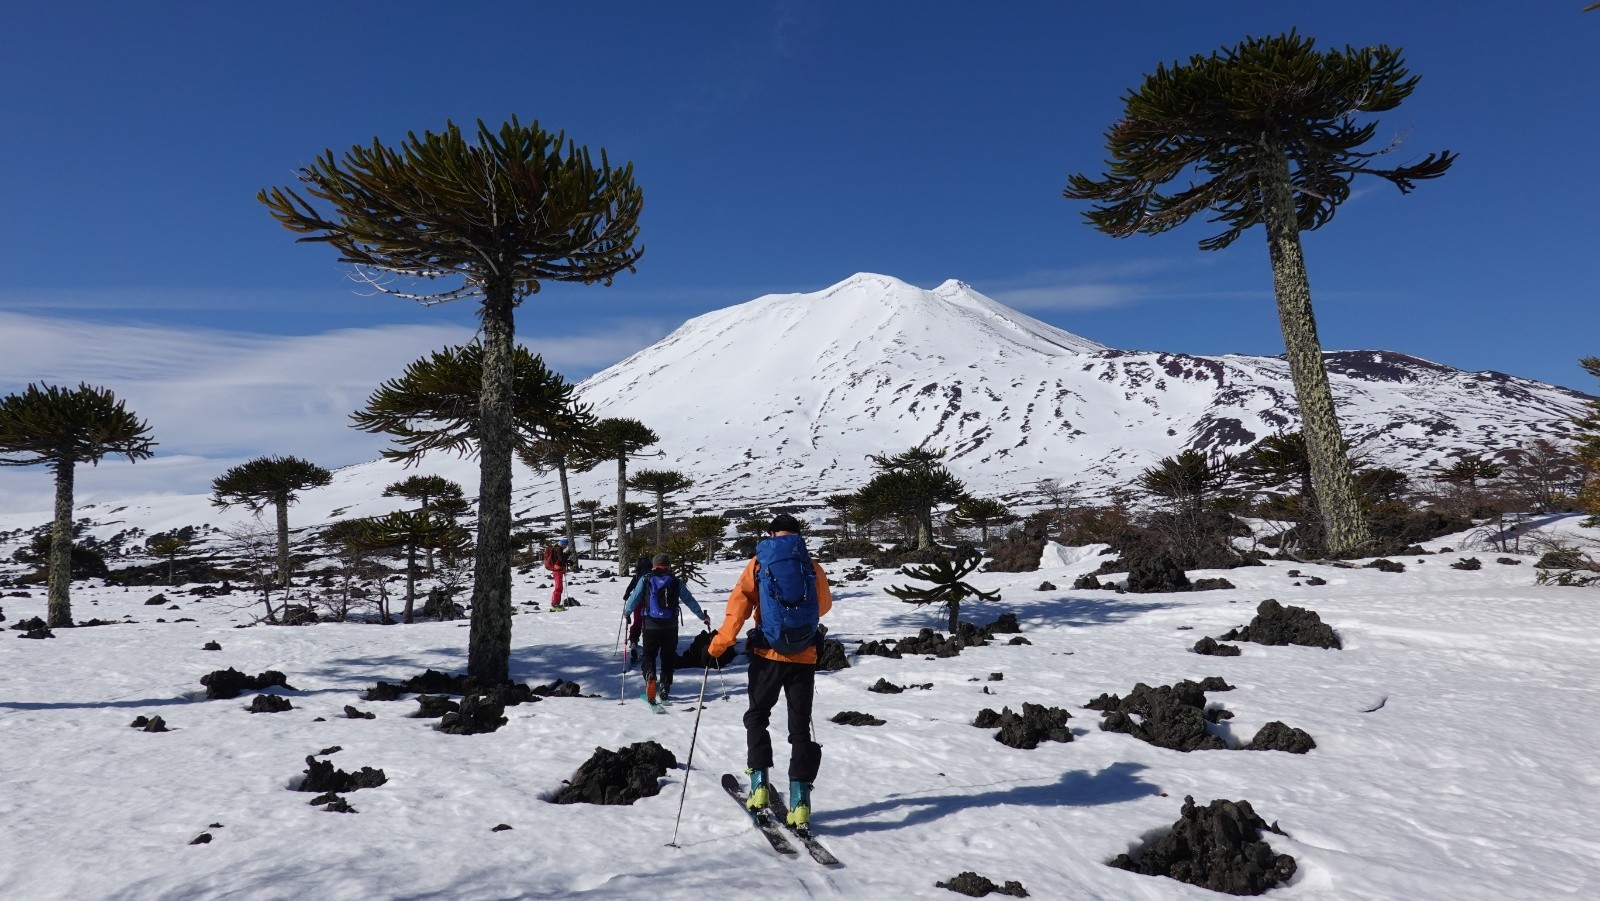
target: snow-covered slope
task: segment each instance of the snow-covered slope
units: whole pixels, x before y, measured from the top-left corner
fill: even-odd
[[[692,319],[664,339],[582,382],[580,392],[600,415],[635,417],[660,433],[659,454],[635,465],[683,470],[697,485],[674,499],[709,510],[805,499],[859,487],[870,475],[869,455],[923,444],[948,451],[950,467],[976,491],[1016,497],[1048,478],[1079,484],[1087,495],[1121,483],[1160,458],[1190,447],[1239,451],[1265,436],[1299,427],[1290,375],[1282,358],[1234,355],[1212,357],[1112,349],[1014,311],[953,280],[927,291],[885,275],[858,274],[820,292],[766,296]],[[1576,392],[1493,372],[1470,373],[1390,351],[1342,351],[1327,356],[1345,435],[1369,461],[1418,472],[1429,463],[1463,453],[1495,453],[1540,437],[1560,437],[1586,397]],[[341,469],[332,488],[305,493],[294,517],[297,525],[394,508],[378,498],[382,486],[411,473],[382,461]],[[135,504],[123,516],[151,530],[229,518],[197,498],[160,500],[146,515]],[[518,469],[518,514],[548,514],[559,506],[554,479]],[[573,477],[574,497],[613,501],[614,467]],[[422,467],[476,489],[476,462],[437,456]],[[38,525],[45,512],[0,517],[0,529]]]
[[[694,475],[701,496],[751,501],[852,488],[868,475],[866,455],[921,444],[948,450],[951,467],[973,487],[1000,492],[1031,487],[1038,479],[1067,479],[1091,491],[1124,481],[1154,460],[1190,447],[1237,450],[1298,424],[1288,366],[1282,359],[1236,355],[1213,357],[1116,350],[1034,320],[952,280],[926,291],[887,276],[859,274],[819,293],[768,296],[692,319],[668,337],[585,381],[580,391],[601,415],[637,417],[662,434],[663,463]],[[1373,461],[1412,470],[1454,454],[1494,452],[1539,436],[1558,436],[1584,399],[1574,392],[1496,373],[1468,373],[1389,351],[1329,353],[1328,362],[1347,437]]]

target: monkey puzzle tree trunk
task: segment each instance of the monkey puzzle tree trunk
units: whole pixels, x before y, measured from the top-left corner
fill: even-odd
[[[407,554],[406,567],[406,592],[403,622],[409,624],[414,623],[414,609],[416,574],[416,543],[408,543],[406,547]]]
[[[917,525],[916,538],[916,550],[928,550],[934,548],[933,536],[932,513],[931,508],[920,512],[916,518]]]
[[[469,635],[468,676],[500,684],[509,681],[509,658],[511,641],[510,554],[514,378],[513,362],[514,298],[510,282],[498,281],[486,285],[481,309],[483,356],[479,420],[480,475],[477,554],[475,564],[473,606]]]
[[[959,631],[960,598],[956,596],[952,596],[948,603],[949,615],[948,626],[948,630],[951,635],[956,635]]]
[[[622,576],[628,575],[628,567],[626,541],[626,464],[627,458],[625,450],[618,456],[618,470],[616,516],[616,535],[617,575]]]
[[[280,495],[274,499],[276,511],[278,571],[278,581],[280,586],[286,589],[289,585],[290,575],[290,565],[288,531],[288,499],[286,495]]]
[[[73,497],[74,493],[74,460],[67,458],[55,464],[56,485],[51,545],[48,560],[48,625],[53,628],[73,626],[70,601]]]
[[[556,464],[561,492],[564,518],[564,533],[571,548],[575,550],[577,546],[566,462],[564,457],[558,457]]]
[[[657,491],[655,498],[656,526],[655,542],[659,548],[663,540],[664,518],[664,492]]]
[[[1343,443],[1317,332],[1300,240],[1287,156],[1279,147],[1264,139],[1260,173],[1264,215],[1277,305],[1287,358],[1299,405],[1311,474],[1330,556],[1346,556],[1371,539],[1358,502],[1352,471]]]

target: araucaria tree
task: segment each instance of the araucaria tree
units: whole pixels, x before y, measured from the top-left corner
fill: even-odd
[[[330,150],[297,174],[311,200],[281,186],[257,195],[277,220],[307,241],[329,243],[382,291],[429,304],[469,298],[478,299],[483,348],[480,413],[481,434],[478,537],[467,674],[499,683],[508,680],[511,631],[511,504],[513,437],[513,348],[515,308],[548,281],[610,284],[616,273],[633,270],[644,249],[636,244],[642,197],[629,164],[612,168],[603,149],[597,167],[588,151],[534,123],[524,126],[514,117],[496,131],[479,121],[475,143],[467,140],[458,126],[447,122],[443,133],[410,134],[398,148],[357,145],[338,157]],[[430,291],[413,283],[444,278],[452,284]]]
[[[524,464],[538,472],[556,471],[562,499],[565,535],[575,548],[576,535],[569,479],[569,473],[584,472],[600,463],[586,448],[592,439],[596,420],[588,406],[573,401],[545,424],[544,436],[526,448],[519,449],[518,455]]]
[[[1372,161],[1393,147],[1364,151],[1378,124],[1357,117],[1395,109],[1419,82],[1404,66],[1398,50],[1382,46],[1316,52],[1312,39],[1290,34],[1252,39],[1208,56],[1192,56],[1187,64],[1161,65],[1125,98],[1124,116],[1107,130],[1107,172],[1098,180],[1082,173],[1071,176],[1065,197],[1095,203],[1085,217],[1095,228],[1116,237],[1166,232],[1209,210],[1226,230],[1199,243],[1202,250],[1222,250],[1258,223],[1265,226],[1278,312],[1330,553],[1348,556],[1369,540],[1334,407],[1317,331],[1299,235],[1329,222],[1358,174],[1380,177],[1408,193],[1417,181],[1444,175],[1457,155],[1445,150],[1405,166],[1378,169]],[[1182,188],[1164,193],[1161,188],[1176,180]]]
[[[964,485],[943,464],[944,451],[930,451],[922,447],[915,447],[901,453],[869,456],[880,472],[855,494],[855,506],[874,516],[892,516],[909,520],[914,524],[917,550],[933,549],[933,512],[938,505],[958,503],[966,497]]]
[[[382,497],[399,497],[419,503],[418,510],[423,513],[437,512],[453,523],[469,510],[462,485],[438,475],[415,475],[388,485],[382,493]],[[434,573],[434,548],[426,545],[426,568],[429,575]]]
[[[948,632],[958,632],[961,601],[970,598],[986,601],[999,601],[1000,592],[984,592],[965,582],[965,578],[975,571],[981,559],[981,554],[973,548],[964,547],[957,550],[952,557],[933,564],[902,566],[900,573],[910,578],[931,582],[928,586],[892,586],[886,589],[889,594],[905,602],[920,605],[939,603],[945,606],[948,612]]]
[[[598,421],[594,429],[589,447],[596,460],[615,460],[618,464],[616,533],[617,567],[618,575],[627,575],[629,562],[626,530],[629,517],[625,514],[629,505],[626,499],[628,459],[659,440],[655,432],[638,420],[627,418],[606,418]]]
[[[657,545],[662,544],[664,527],[664,505],[666,495],[687,489],[693,486],[694,482],[680,472],[668,470],[652,470],[647,469],[638,472],[628,480],[628,487],[634,490],[650,492],[654,495],[655,503],[656,532],[655,539]]]
[[[70,595],[75,466],[79,463],[95,464],[108,455],[126,456],[130,463],[151,457],[155,444],[149,436],[149,427],[108,390],[81,383],[76,389],[29,384],[23,392],[0,397],[0,466],[46,465],[55,476],[55,499],[48,568],[48,625],[53,628],[73,626]]]
[[[1577,504],[1580,510],[1590,514],[1588,524],[1600,524],[1600,399],[1592,399],[1588,403],[1583,414],[1572,420],[1576,430],[1575,456],[1581,473],[1581,485],[1577,498]],[[1580,360],[1580,365],[1592,376],[1600,379],[1600,357],[1587,357]]]
[[[288,534],[288,507],[297,501],[300,491],[330,485],[331,475],[328,470],[299,458],[271,456],[257,458],[230,469],[213,481],[212,504],[223,509],[240,504],[258,514],[270,506],[275,508],[277,528],[278,583],[282,587],[288,587],[290,576],[290,560]]]

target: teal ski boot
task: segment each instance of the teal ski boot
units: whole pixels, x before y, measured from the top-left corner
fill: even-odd
[[[803,781],[791,780],[790,785],[790,792],[789,809],[787,820],[788,825],[800,830],[808,830],[811,816],[811,805],[810,800],[812,783]]]
[[[766,769],[747,769],[746,773],[750,778],[750,789],[746,805],[747,809],[754,811],[764,809],[768,807],[771,790]]]

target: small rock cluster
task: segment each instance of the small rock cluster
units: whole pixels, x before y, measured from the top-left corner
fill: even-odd
[[[1233,688],[1219,677],[1209,677],[1198,683],[1185,679],[1171,686],[1152,687],[1139,682],[1125,699],[1113,694],[1104,694],[1084,705],[1103,714],[1102,730],[1128,734],[1153,745],[1183,752],[1228,748],[1223,739],[1206,731],[1206,691],[1229,691]]]
[[[1261,836],[1263,830],[1282,834],[1275,826],[1268,826],[1245,801],[1216,800],[1202,809],[1188,796],[1171,830],[1134,856],[1124,853],[1110,862],[1111,866],[1145,875],[1164,876],[1214,891],[1237,895],[1258,895],[1292,878],[1297,865],[1290,855],[1275,854]]]
[[[965,871],[950,880],[936,882],[935,886],[971,897],[983,897],[991,893],[1019,897],[1029,897],[1028,893],[1019,881],[1009,880],[1002,885],[998,885],[991,880],[972,871]]]
[[[1242,653],[1238,646],[1223,644],[1208,636],[1203,638],[1193,646],[1192,651],[1197,654],[1209,656],[1238,656]]]
[[[914,684],[903,686],[888,682],[885,678],[881,678],[867,689],[871,692],[887,694],[897,694],[910,689],[931,689],[934,683]]]
[[[269,670],[252,677],[231,668],[224,670],[214,671],[200,678],[201,684],[206,687],[206,698],[212,700],[237,698],[244,690],[253,690],[260,691],[277,686],[290,691],[296,690],[287,683],[285,675],[279,671]]]
[[[1010,747],[1027,750],[1036,749],[1041,741],[1071,742],[1074,738],[1066,725],[1071,713],[1061,708],[1023,703],[1021,715],[1005,706],[999,713],[989,708],[982,709],[972,723],[979,728],[999,728],[996,740]]]
[[[1233,629],[1218,637],[1220,641],[1246,641],[1271,646],[1295,645],[1328,649],[1341,649],[1342,645],[1338,636],[1331,627],[1323,623],[1315,612],[1296,606],[1284,606],[1274,599],[1266,599],[1258,605],[1256,617],[1245,627]]]
[[[556,804],[586,803],[608,805],[631,804],[640,798],[658,795],[661,788],[659,780],[678,765],[674,755],[655,741],[643,741],[627,746],[616,752],[599,746],[592,755],[550,800]]]
[[[855,711],[841,711],[830,719],[831,722],[842,725],[859,726],[877,726],[884,725],[887,721],[867,713]]]
[[[930,628],[923,629],[914,637],[863,642],[857,653],[888,657],[898,659],[907,654],[921,654],[944,658],[957,656],[963,648],[987,645],[996,635],[1021,633],[1015,614],[1007,613],[1000,616],[987,626],[979,627],[962,621],[956,633],[947,636]],[[1014,638],[1012,643],[1020,643]]]

